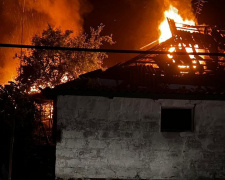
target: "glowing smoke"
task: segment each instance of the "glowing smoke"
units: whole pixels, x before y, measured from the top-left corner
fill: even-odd
[[[83,22],[82,15],[90,11],[91,7],[86,0],[21,0],[0,0],[0,20],[1,24],[0,29],[0,43],[14,43],[21,44],[22,20],[23,18],[23,44],[30,44],[31,39],[34,35],[42,32],[47,26],[49,24],[56,27],[59,27],[63,30],[70,29],[74,31],[74,34],[79,34],[82,30],[82,26]],[[17,70],[19,63],[14,60],[13,61],[13,57],[18,50],[6,48],[0,48],[0,84],[3,84],[12,79],[17,75]],[[23,11],[23,6],[24,7],[24,14]]]
[[[162,8],[162,11],[168,10],[170,6],[171,5],[175,7],[177,10],[178,8],[178,13],[185,19],[191,19],[195,20],[194,9],[193,11],[192,4],[192,0],[158,0],[158,1]]]

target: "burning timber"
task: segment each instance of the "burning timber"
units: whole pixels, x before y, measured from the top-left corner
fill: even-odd
[[[163,55],[159,54],[141,54],[124,63],[121,63],[104,71],[98,70],[80,76],[80,78],[75,80],[58,86],[52,89],[51,92],[46,95],[52,99],[58,94],[78,94],[101,95],[111,97],[115,96],[142,97],[151,97],[155,99],[160,97],[159,93],[164,94],[164,98],[169,98],[202,99],[206,98],[211,99],[225,99],[225,79],[223,78],[225,75],[225,57],[199,55],[173,55],[167,54]],[[168,19],[169,25],[172,33],[172,37],[164,42],[158,44],[147,51],[161,51],[193,53],[224,53],[225,49],[225,30],[219,29],[215,26],[194,26],[182,24],[177,27],[176,23],[172,19]],[[43,104],[38,97],[38,103],[43,115],[40,119],[43,119],[44,125],[41,132],[43,137],[46,137],[47,143],[52,138],[50,134],[53,122],[52,111],[52,106],[50,107],[51,111],[47,110],[45,107],[50,105],[43,100]],[[46,93],[48,88],[42,92]]]
[[[178,26],[173,20],[168,19],[172,35],[170,39],[164,41],[148,50],[153,51],[185,52],[187,55],[164,54],[141,54],[125,63],[121,63],[104,71],[98,70],[81,75],[78,79],[59,85],[54,88],[47,88],[41,92],[50,99],[54,100],[54,118],[53,127],[58,127],[54,137],[56,144],[56,178],[63,179],[75,179],[79,178],[96,179],[204,179],[225,179],[224,168],[225,164],[224,160],[225,152],[224,140],[225,136],[224,132],[225,124],[224,118],[225,106],[225,62],[224,57],[187,54],[192,52],[213,53],[223,53],[225,49],[224,36],[225,32],[217,27],[205,26],[192,26],[184,24]]]
[[[215,92],[222,95],[225,91],[225,81],[223,77],[225,74],[225,61],[224,57],[210,55],[210,53],[222,53],[225,51],[225,31],[217,28],[216,26],[194,26],[183,24],[178,26],[172,19],[168,19],[169,25],[173,36],[169,39],[152,47],[149,51],[167,51],[173,53],[187,53],[186,55],[167,54],[163,55],[159,54],[141,54],[130,60],[124,63],[121,63],[104,71],[98,70],[80,76],[80,78],[62,85],[57,86],[52,92],[61,91],[65,91],[61,93],[72,93],[70,91],[74,92],[74,90],[83,87],[96,90],[96,91],[115,89],[121,92],[141,92],[162,93],[169,94],[173,93],[198,94],[215,94]],[[209,53],[208,55],[190,55],[189,53]]]
[[[160,52],[167,51],[172,53],[188,53],[185,55],[161,54],[141,54],[130,60],[124,63],[121,63],[104,71],[100,70],[81,75],[79,79],[60,85],[52,89],[47,95],[52,99],[59,94],[78,94],[101,95],[111,97],[115,96],[150,97],[156,99],[160,97],[159,93],[164,94],[164,98],[169,98],[202,99],[206,98],[211,99],[225,99],[225,78],[225,57],[214,56],[209,53],[224,53],[225,49],[225,30],[220,29],[215,26],[194,26],[183,24],[178,25],[173,20],[168,18],[168,21],[172,35],[170,39],[156,45],[147,51],[156,51]],[[43,115],[41,118],[44,124],[41,131],[47,142],[49,142],[50,135],[53,122],[52,113],[52,104],[51,106],[43,100],[42,104],[38,96],[38,105]],[[189,53],[208,53],[209,55],[190,55]],[[48,88],[42,92],[48,92]]]

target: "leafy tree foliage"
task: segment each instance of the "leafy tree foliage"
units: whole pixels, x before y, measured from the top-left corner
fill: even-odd
[[[28,92],[31,86],[40,87],[44,88],[48,86],[52,87],[61,83],[77,78],[80,74],[101,68],[102,63],[103,59],[108,56],[104,53],[78,52],[71,51],[49,50],[32,49],[28,52],[24,53],[22,57],[16,56],[21,60],[22,64],[19,70],[21,73],[16,79]],[[113,44],[112,36],[100,36],[104,26],[100,25],[97,29],[90,28],[90,35],[83,33],[73,38],[73,32],[69,30],[63,32],[59,29],[55,29],[50,26],[45,30],[43,32],[41,36],[35,35],[32,40],[32,45],[39,46],[66,47],[90,48],[99,49],[103,44],[105,42]]]

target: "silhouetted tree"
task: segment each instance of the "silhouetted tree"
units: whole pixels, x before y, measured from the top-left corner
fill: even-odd
[[[25,129],[31,131],[33,130],[29,127],[31,127],[34,119],[34,116],[36,109],[34,102],[31,99],[24,91],[21,91],[20,87],[15,83],[14,82],[10,82],[10,84],[4,86],[0,85],[0,111],[1,119],[10,125],[12,125],[11,121],[15,118],[18,123],[18,127],[19,126],[24,130],[21,130],[21,134],[24,133]]]
[[[0,142],[1,146],[0,151],[0,177],[6,178],[8,174],[7,175],[9,164],[9,156],[10,152],[10,148],[12,144],[12,137],[14,140],[14,149],[17,148],[14,152],[18,152],[18,148],[22,149],[26,149],[27,145],[32,142],[32,133],[34,129],[34,120],[35,116],[34,116],[37,111],[33,101],[30,98],[25,92],[20,90],[19,86],[13,82],[10,82],[10,84],[4,86],[0,85]],[[16,158],[20,156],[24,157],[22,153],[18,155],[12,157]]]
[[[52,87],[66,81],[72,80],[78,77],[80,74],[101,68],[102,63],[103,59],[107,57],[106,53],[77,52],[71,51],[49,50],[32,49],[27,52],[24,52],[22,56],[16,56],[21,60],[22,64],[19,70],[21,73],[16,79],[28,92],[32,86],[39,87],[43,88],[48,86]],[[75,37],[73,37],[72,31],[68,30],[63,32],[59,29],[55,29],[50,26],[45,30],[43,32],[41,36],[35,35],[32,40],[32,45],[39,46],[66,47],[92,48],[96,49],[100,48],[103,44],[105,42],[113,44],[112,36],[100,36],[104,26],[100,25],[97,29],[90,28],[90,35],[83,33]]]

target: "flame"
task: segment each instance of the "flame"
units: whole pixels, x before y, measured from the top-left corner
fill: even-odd
[[[168,51],[172,53],[173,52],[175,51],[175,47],[171,47]],[[168,58],[172,59],[174,57],[172,55],[168,54],[168,56],[167,54]]]
[[[184,69],[189,68],[189,66],[182,65],[178,65],[179,68]]]
[[[47,133],[50,130],[51,131],[53,123],[53,113],[54,109],[53,106],[53,102],[51,101],[48,102],[40,104],[36,104],[36,106],[39,111],[41,115],[41,122],[43,125]]]
[[[191,25],[195,25],[195,22],[192,20],[185,19],[185,20],[178,14],[178,10],[174,7],[171,4],[169,8],[169,9],[164,12],[164,19],[162,23],[161,23],[159,27],[161,34],[159,40],[160,43],[165,41],[172,37],[172,32],[171,34],[170,28],[168,23],[167,18],[169,18],[173,20],[177,23],[176,26],[177,27],[182,28],[183,26],[183,24]],[[195,30],[194,28],[193,31]]]
[[[47,88],[43,85],[34,84],[30,89],[31,90],[27,93],[30,94],[34,94],[42,92],[41,91],[41,89]],[[52,88],[54,87],[50,86],[48,87],[52,87]],[[49,83],[49,85],[50,85],[50,84]]]
[[[171,29],[173,31],[172,27],[173,25],[172,23],[170,28],[170,26],[168,20],[169,19],[173,20],[176,28],[175,31],[186,31],[191,33],[195,32],[199,32],[197,28],[190,26],[194,26],[196,25],[194,16],[192,20],[183,18],[179,15],[178,11],[175,7],[170,4],[169,8],[164,12],[164,19],[161,23],[159,27],[161,34],[159,38],[159,43],[161,43],[167,40],[172,37],[172,34]],[[175,60],[174,56],[172,54],[168,54],[167,56],[170,60],[171,58],[171,63],[175,63],[182,62],[176,66],[180,69],[180,74],[188,74],[192,68],[197,70],[198,66],[198,64],[203,64],[206,62],[197,60],[195,56],[193,55],[189,55],[190,60],[191,60],[193,65],[189,65],[184,63],[184,62]],[[198,44],[183,43],[181,42],[176,45],[172,45],[166,50],[171,53],[178,51],[185,51],[188,53],[199,52],[203,51],[200,49]],[[180,41],[182,41],[182,37],[180,37]],[[170,22],[173,23],[172,21]]]
[[[193,49],[189,47],[187,47],[185,48],[186,52],[191,53],[193,52]],[[195,56],[193,55],[189,55],[190,59],[195,59]]]
[[[74,0],[31,0],[27,1],[21,0],[6,0],[2,1],[0,14],[1,24],[0,32],[1,36],[0,42],[5,43],[20,44],[21,42],[24,44],[30,44],[32,38],[35,34],[39,35],[49,24],[54,27],[61,28],[62,31],[69,30],[73,30],[75,36],[82,32],[83,28],[83,15],[92,11],[92,7],[88,1]],[[0,84],[5,84],[9,81],[14,81],[18,74],[17,70],[20,64],[19,59],[12,60],[16,53],[20,54],[20,50],[9,48],[0,48]],[[9,13],[10,9],[14,11],[14,13]],[[22,31],[22,26],[23,28],[23,34]]]
[[[53,106],[52,102],[48,102],[50,103],[42,104],[42,111],[46,112],[45,113],[45,116],[46,120],[52,119],[53,113]]]
[[[47,83],[47,85],[46,85],[35,83],[30,89],[28,92],[28,94],[33,94],[40,93],[41,91],[41,89],[45,89],[47,87],[54,88],[54,87],[51,83]],[[72,79],[74,78],[68,75],[70,74],[66,73],[62,76],[62,77],[60,81],[60,85],[61,84],[65,83]]]

